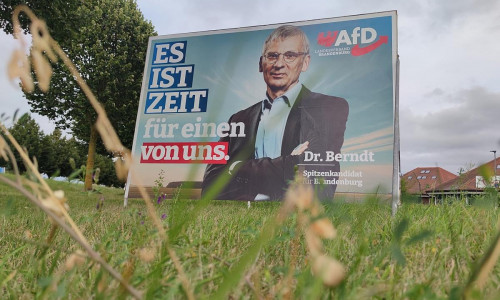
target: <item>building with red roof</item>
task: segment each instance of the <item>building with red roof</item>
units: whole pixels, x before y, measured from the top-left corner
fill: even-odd
[[[436,187],[456,178],[458,176],[442,168],[438,167],[420,167],[412,170],[404,174],[401,179],[405,181],[406,192],[409,194],[413,194],[424,195],[429,190],[434,190]]]
[[[447,196],[461,196],[467,198],[470,196],[483,194],[486,187],[492,187],[499,188],[500,176],[500,164],[497,163],[493,160],[458,176],[452,180],[448,181],[436,186],[434,189],[426,191],[430,197],[437,200],[442,199]]]

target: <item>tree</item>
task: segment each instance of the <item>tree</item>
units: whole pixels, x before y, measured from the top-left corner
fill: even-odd
[[[70,138],[63,141],[65,142],[61,144],[62,149],[61,152],[65,154],[59,162],[58,167],[62,176],[69,176],[76,170],[73,168],[77,168],[85,163],[86,159],[85,154],[87,152],[83,145],[79,142],[73,137]],[[70,160],[72,158],[74,162],[74,166],[71,165]]]
[[[55,175],[58,171],[58,167],[57,167],[59,156],[60,155],[56,139],[60,138],[61,132],[58,128],[50,135],[45,135],[41,141],[41,145],[40,156],[37,157],[38,161],[38,169],[40,173],[44,173],[50,176]]]
[[[23,114],[17,121],[9,130],[11,135],[17,140],[20,145],[26,149],[30,158],[37,157],[37,160],[41,157],[41,150],[42,140],[44,135],[39,126],[34,119],[33,120],[29,114]],[[13,146],[9,142],[9,145],[13,150],[16,161],[20,172],[26,171],[26,168],[21,157],[17,151],[15,151]]]
[[[45,135],[42,140],[41,151],[40,156],[38,160],[39,164],[39,170],[41,173],[45,173],[50,176],[56,174],[63,176],[68,176],[74,171],[70,164],[69,159],[74,158],[76,166],[80,166],[84,161],[80,158],[83,157],[79,152],[79,148],[82,146],[73,138],[67,139],[62,136],[61,130],[56,128],[50,135]]]
[[[110,120],[121,139],[124,146],[131,148],[139,99],[146,50],[149,36],[156,34],[151,23],[145,20],[134,0],[88,0],[84,1],[74,0],[8,0],[0,3],[0,24],[5,32],[12,33],[11,13],[14,6],[18,4],[26,4],[31,7],[36,15],[46,21],[51,35],[60,45],[73,61],[81,74],[104,107]],[[75,137],[88,143],[87,169],[85,181],[85,189],[92,189],[92,174],[97,144],[99,140],[95,125],[97,115],[65,67],[59,64],[53,64],[54,71],[49,92],[45,94],[37,88],[32,94],[25,94],[33,111],[46,116],[55,122],[59,128],[70,129]],[[26,31],[28,22],[23,18],[22,23]]]
[[[95,168],[99,168],[100,170],[99,180],[98,183],[108,186],[119,187],[123,187],[123,182],[120,181],[117,176],[114,168],[114,164],[111,157],[103,155],[98,154],[96,155]]]

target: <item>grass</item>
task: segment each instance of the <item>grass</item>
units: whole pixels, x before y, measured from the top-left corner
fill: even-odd
[[[498,211],[489,199],[497,199],[497,194],[476,200],[477,207],[458,202],[436,206],[427,206],[405,203],[395,218],[391,217],[390,207],[368,197],[364,203],[324,203],[325,211],[313,221],[326,217],[337,227],[338,237],[324,244],[327,254],[340,260],[347,268],[347,278],[336,288],[324,287],[321,278],[313,276],[310,267],[311,233],[307,244],[302,233],[304,214],[294,214],[278,225],[276,216],[281,204],[272,202],[254,203],[249,210],[244,202],[215,201],[169,200],[156,204],[156,212],[162,223],[158,225],[156,215],[147,213],[143,201],[131,201],[127,209],[122,206],[123,190],[102,188],[96,193],[81,192],[83,186],[48,181],[53,190],[63,190],[69,201],[71,215],[98,255],[90,249],[85,250],[94,257],[92,261],[79,252],[79,246],[64,232],[53,231],[46,215],[12,189],[0,183],[0,299],[63,298],[94,299],[125,298],[133,295],[140,298],[127,282],[144,292],[144,298],[179,299],[188,298],[233,299],[292,299],[361,299],[365,298],[388,299],[457,299],[462,295],[475,299],[496,299],[500,296],[499,267],[494,266],[482,290],[471,289],[469,283],[485,274],[497,259],[491,240],[499,240],[497,233]],[[14,9],[14,24],[21,10],[36,24],[33,50],[41,56],[42,51],[50,55],[53,49],[70,70],[99,115],[96,126],[107,149],[112,152],[122,152],[123,148],[101,106],[63,51],[50,37],[49,32],[26,6]],[[68,224],[55,213],[62,213],[59,196],[43,187],[44,202],[31,199],[62,225]],[[33,85],[29,68],[21,67],[26,62],[19,56],[10,71],[13,76],[21,75],[24,88]],[[35,72],[42,89],[47,89],[50,78],[49,68]],[[117,161],[121,176],[126,176],[127,162],[130,157],[125,150],[124,160]],[[100,256],[122,274],[116,274],[101,261]],[[84,247],[88,246],[73,230],[67,228]],[[32,172],[36,169],[25,154],[22,162],[29,164]],[[45,63],[32,55],[35,67]],[[109,274],[123,281],[121,287]],[[163,234],[163,228],[168,232],[168,239]],[[184,271],[189,281],[183,280]],[[128,295],[122,287],[128,287]]]
[[[265,224],[274,218],[281,204],[274,202],[253,203],[249,210],[246,202],[212,201],[195,215],[189,214],[197,208],[197,201],[185,200],[167,200],[155,204],[158,213],[169,232],[170,240],[194,289],[197,298],[212,298],[222,282],[233,282],[230,293],[232,299],[287,298],[310,299],[442,299],[455,298],[466,284],[473,269],[488,248],[496,232],[499,214],[497,208],[469,206],[459,202],[448,205],[403,204],[396,217],[392,219],[389,205],[380,204],[376,199],[367,199],[364,204],[348,203],[325,203],[325,214],[337,228],[337,238],[325,242],[325,251],[347,267],[347,276],[339,287],[327,288],[311,274],[304,238],[297,226],[297,215],[290,216],[260,251],[243,277],[231,278],[232,270],[242,256],[258,239]],[[123,292],[118,284],[96,264],[87,259],[81,266],[71,269],[64,265],[79,246],[60,230],[51,244],[45,244],[50,230],[50,223],[45,215],[10,187],[0,184],[0,299],[39,298],[91,298],[104,299],[120,297]],[[186,297],[175,268],[167,253],[159,243],[158,234],[148,216],[143,201],[131,200],[127,208],[123,208],[123,189],[100,188],[100,193],[82,192],[82,186],[49,180],[49,184],[54,190],[63,189],[69,200],[70,214],[94,248],[133,285],[144,292],[147,299],[182,299]],[[484,287],[469,294],[471,299],[497,299],[500,294],[500,267],[496,264]],[[97,209],[100,197],[104,197],[104,204]]]

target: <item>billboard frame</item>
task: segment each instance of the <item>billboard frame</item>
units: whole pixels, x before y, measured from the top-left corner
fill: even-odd
[[[381,12],[338,17],[321,19],[273,24],[245,27],[195,32],[174,34],[170,35],[151,37],[148,44],[148,51],[146,56],[141,94],[141,102],[143,102],[148,92],[144,87],[148,85],[148,80],[147,76],[149,68],[148,62],[153,54],[151,50],[152,42],[161,39],[171,39],[231,33],[248,32],[257,30],[272,29],[287,24],[301,26],[312,25],[326,23],[348,21],[362,19],[370,17],[389,16],[393,17],[392,26],[392,39],[393,57],[396,61],[393,65],[393,125],[394,133],[393,137],[392,170],[392,210],[394,215],[400,202],[400,192],[399,175],[400,171],[399,142],[399,60],[397,42],[397,11],[387,11]],[[132,176],[131,172],[129,172],[125,189],[124,202],[125,207],[128,203],[128,198]],[[141,116],[141,107],[139,109],[136,121],[136,126],[132,150],[136,149],[137,143],[137,134],[139,127],[139,120]]]

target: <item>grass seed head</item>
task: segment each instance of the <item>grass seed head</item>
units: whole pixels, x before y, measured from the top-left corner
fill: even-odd
[[[318,219],[313,222],[310,226],[311,231],[320,237],[326,239],[332,239],[336,237],[336,230],[332,224],[330,220],[325,217],[325,218]]]
[[[65,196],[64,191],[60,190],[56,190],[55,192],[54,190],[54,195],[61,205],[63,206],[66,211],[69,210],[69,207],[67,203],[67,198]]]
[[[156,253],[154,249],[152,248],[143,248],[139,250],[139,258],[144,262],[148,263],[153,261],[155,257]]]
[[[8,155],[7,153],[8,145],[3,137],[0,134],[0,157],[2,157],[5,161],[9,161]]]
[[[115,160],[115,168],[117,177],[121,180],[126,180],[128,175],[128,171],[130,166],[130,156],[126,157],[121,157]]]
[[[300,181],[300,177],[299,180],[288,189],[285,196],[285,200],[291,203],[298,208],[299,211],[303,211],[309,209],[313,202],[314,196],[314,192],[311,186],[299,183]]]
[[[96,123],[96,127],[100,134],[103,142],[107,150],[114,152],[121,152],[126,148],[122,144],[112,126],[104,111],[98,117]]]
[[[47,28],[46,24],[43,20],[37,19],[33,19],[30,27],[30,31],[32,35],[33,48],[35,48],[39,51],[45,53],[53,62],[57,61],[57,57],[52,49],[51,44],[51,38]]]
[[[313,261],[312,270],[315,275],[320,276],[324,284],[328,286],[336,286],[344,279],[345,275],[345,268],[341,263],[334,259],[325,255],[321,255],[314,258]]]
[[[315,232],[314,232],[309,228],[308,227],[305,231],[305,238],[308,249],[310,253],[313,257],[321,255],[323,252],[323,245],[321,240]]]
[[[22,88],[25,92],[31,93],[34,89],[34,85],[33,80],[31,76],[31,67],[29,61],[27,57],[23,51],[18,49],[18,50],[13,51],[11,58],[8,65],[8,74],[10,81],[16,78],[20,78],[21,82]]]
[[[81,266],[84,264],[85,260],[85,255],[82,251],[78,250],[77,251],[71,254],[66,261],[64,266],[65,266],[66,271],[70,271],[71,270],[76,266]]]
[[[36,75],[38,80],[38,85],[40,89],[44,92],[48,92],[50,84],[50,80],[52,75],[52,68],[49,62],[44,58],[42,53],[35,48],[33,48],[31,52],[31,56],[34,69]]]
[[[64,191],[60,190],[58,190],[53,192],[53,196],[50,196],[45,198],[41,198],[41,199],[40,203],[55,214],[60,217],[64,217],[64,212],[69,210],[69,206],[66,202],[67,200],[65,196],[64,195]],[[53,218],[48,217],[51,222],[51,223],[55,224],[55,221],[51,219]]]
[[[32,235],[31,231],[27,230],[25,230],[24,233],[24,235],[26,239],[31,239],[32,237]]]

